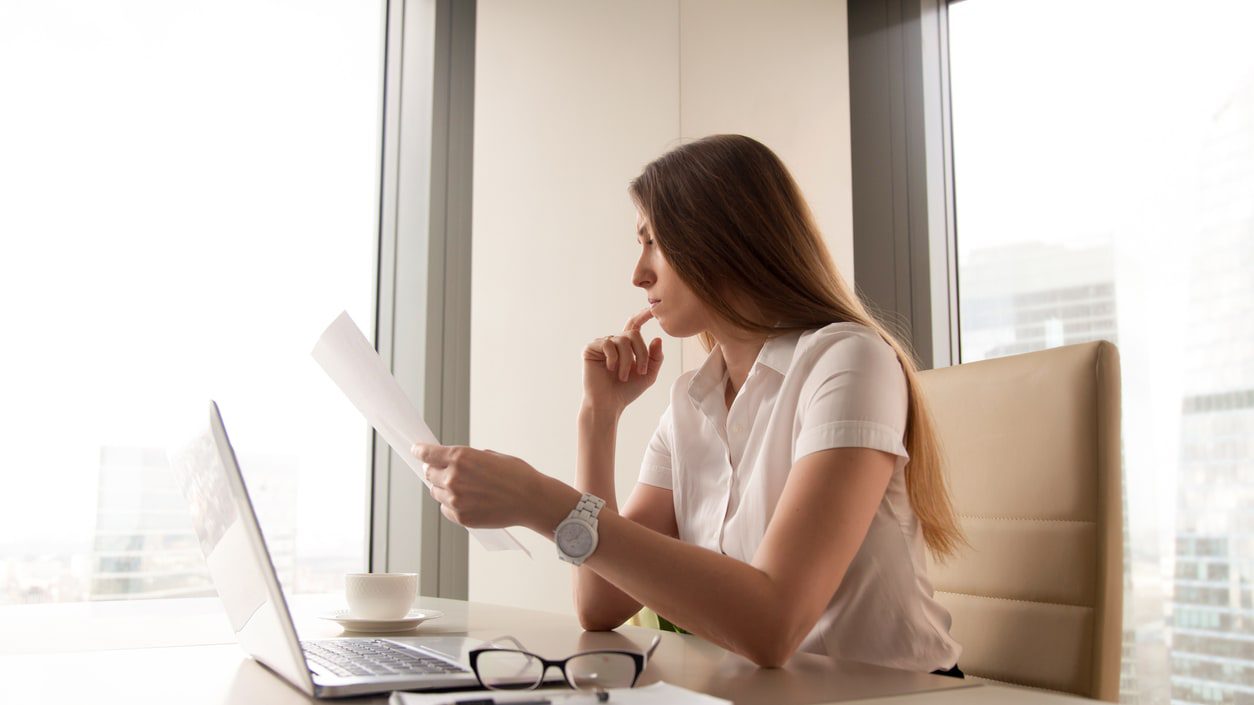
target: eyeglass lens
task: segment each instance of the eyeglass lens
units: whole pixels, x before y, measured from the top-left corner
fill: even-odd
[[[566,662],[565,673],[568,684],[572,687],[581,690],[627,688],[632,686],[637,675],[635,659],[626,654],[607,652],[593,652],[572,657]],[[537,657],[526,652],[510,650],[493,650],[480,653],[476,665],[476,672],[482,684],[489,689],[531,689],[540,685],[545,671],[542,661]]]
[[[530,689],[539,685],[543,676],[544,666],[538,658],[525,652],[509,650],[496,650],[480,653],[476,665],[477,675],[484,686],[493,689]]]
[[[567,679],[571,686],[577,689],[586,690],[601,688],[607,689],[631,687],[636,677],[636,661],[626,654],[604,652],[575,655],[568,661],[565,668]]]

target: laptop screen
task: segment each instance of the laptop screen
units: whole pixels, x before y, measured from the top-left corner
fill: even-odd
[[[170,460],[189,503],[195,529],[213,581],[239,642],[252,657],[278,672],[309,693],[313,693],[313,684],[274,569],[217,405],[211,401],[209,423],[184,446],[170,454]]]

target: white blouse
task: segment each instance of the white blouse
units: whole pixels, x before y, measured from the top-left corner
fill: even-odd
[[[903,471],[909,457],[903,443],[907,411],[906,378],[892,348],[867,327],[853,323],[833,323],[820,329],[789,332],[766,341],[729,410],[724,397],[728,374],[720,347],[716,345],[700,369],[682,374],[671,388],[670,403],[644,455],[639,481],[671,490],[680,539],[749,562],[761,543],[793,465],[805,455],[828,448],[864,446],[898,456],[889,486],[873,518],[866,537],[824,613],[800,647],[804,651],[916,671],[946,669],[956,665],[962,647],[949,636],[950,615],[935,599],[927,576],[921,528],[908,499]]]

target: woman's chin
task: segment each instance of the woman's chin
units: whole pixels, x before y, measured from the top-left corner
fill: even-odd
[[[695,336],[702,332],[705,329],[697,327],[686,327],[670,325],[659,321],[660,327],[669,337],[680,339]]]
[[[658,322],[659,326],[664,333],[668,336],[676,338],[686,337],[686,335],[677,331],[674,325],[661,318],[655,316],[654,320]]]

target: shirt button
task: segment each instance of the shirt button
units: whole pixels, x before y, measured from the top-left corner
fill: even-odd
[[[738,434],[743,432],[743,426],[740,424],[735,424],[731,427],[733,432]]]

